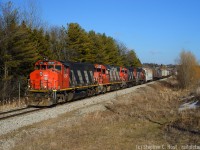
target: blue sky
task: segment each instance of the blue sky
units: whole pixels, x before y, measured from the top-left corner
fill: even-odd
[[[180,51],[184,49],[192,52],[200,62],[200,0],[35,0],[40,10],[42,19],[52,26],[66,26],[67,23],[76,22],[87,31],[92,30],[101,33],[106,33],[106,35],[110,36],[124,43],[129,48],[134,50],[142,62],[143,63],[152,63],[167,64],[171,63],[174,64],[179,55]],[[28,0],[14,0],[13,3],[19,6],[21,6]],[[5,2],[7,0],[0,0]]]

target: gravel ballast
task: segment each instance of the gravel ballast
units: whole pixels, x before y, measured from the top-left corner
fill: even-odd
[[[30,125],[46,120],[53,118],[55,118],[62,114],[76,110],[79,110],[80,114],[81,115],[88,112],[92,112],[96,110],[100,110],[104,111],[106,109],[105,107],[100,105],[101,103],[106,102],[113,101],[117,100],[117,97],[120,96],[131,93],[132,92],[138,88],[145,87],[147,84],[144,84],[145,85],[141,85],[121,90],[107,93],[102,95],[92,97],[69,103],[68,103],[61,105],[57,105],[56,107],[45,109],[43,109],[39,111],[24,115],[15,117],[0,121],[0,135],[3,135],[18,129],[22,127]],[[155,82],[150,82],[149,84],[153,84]],[[96,105],[98,106],[93,106]]]

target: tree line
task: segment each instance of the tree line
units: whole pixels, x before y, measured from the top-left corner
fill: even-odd
[[[116,40],[112,37],[108,36],[104,33],[97,33],[93,30],[88,32],[81,27],[78,23],[69,23],[65,26],[59,27],[52,27],[47,29],[43,26],[37,24],[36,15],[37,13],[32,10],[35,10],[31,8],[29,12],[22,13],[21,9],[14,6],[11,1],[4,3],[0,3],[0,92],[2,95],[0,98],[10,97],[16,93],[17,81],[23,82],[22,85],[26,86],[26,82],[29,74],[33,69],[33,66],[36,61],[45,57],[49,59],[64,60],[79,62],[100,63],[113,65],[126,66],[133,66],[137,67],[142,65],[134,50],[132,49],[128,49],[125,44]],[[22,90],[26,90],[23,87]]]

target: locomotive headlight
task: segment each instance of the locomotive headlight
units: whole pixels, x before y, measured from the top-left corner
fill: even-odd
[[[40,72],[40,76],[44,75],[42,74],[44,73]]]

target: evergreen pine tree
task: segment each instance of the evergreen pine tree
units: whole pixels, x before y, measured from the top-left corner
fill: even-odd
[[[54,57],[52,51],[50,49],[50,39],[48,34],[47,32],[45,36],[44,31],[42,28],[40,30],[34,29],[32,32],[31,39],[32,37],[33,42],[34,42],[37,49],[37,53],[39,54],[39,58],[42,59],[45,57],[50,58],[48,59],[53,59]]]
[[[90,53],[91,51],[90,46],[90,42],[87,34],[84,29],[81,28],[79,24],[75,23],[70,23],[69,25],[68,23],[67,36],[66,40],[67,42],[67,48],[68,50],[71,54],[72,55],[71,60],[73,61],[86,62],[90,61]]]

